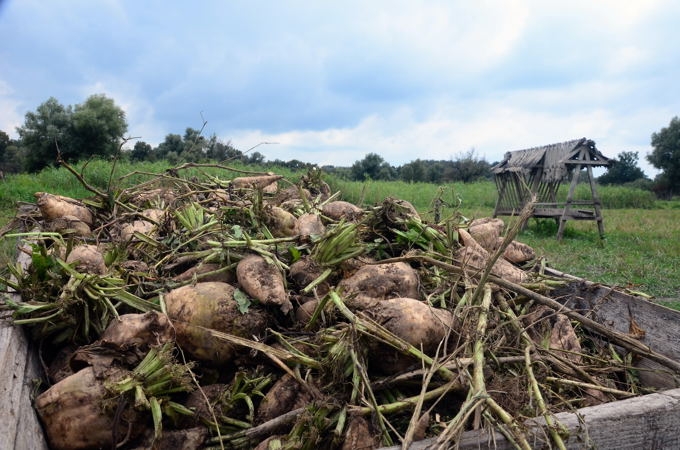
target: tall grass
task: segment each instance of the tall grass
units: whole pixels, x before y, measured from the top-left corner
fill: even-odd
[[[455,208],[466,215],[477,216],[488,213],[493,210],[495,203],[495,185],[488,182],[471,183],[467,184],[459,183],[453,183],[439,186],[431,183],[411,183],[400,181],[370,181],[361,183],[329,177],[328,182],[333,192],[340,191],[342,199],[363,206],[370,206],[380,203],[387,197],[395,197],[412,203],[416,209],[426,216],[433,215],[436,198],[442,202],[442,215],[453,212]]]
[[[606,240],[601,241],[594,222],[569,222],[563,240],[558,242],[555,238],[557,226],[553,220],[530,220],[527,227],[517,239],[532,246],[540,257],[544,257],[551,266],[568,273],[593,281],[638,290],[660,298],[680,299],[680,213],[680,209],[667,208],[650,210],[634,209],[612,209],[603,211]]]
[[[356,182],[329,177],[328,181],[333,189],[342,192],[343,198],[348,201],[365,205],[372,205],[380,202],[389,196],[397,196],[414,204],[419,211],[426,211],[431,209],[433,200],[441,195],[443,200],[450,204],[459,202],[462,210],[469,212],[486,211],[493,210],[497,197],[497,191],[495,183],[488,181],[484,181],[472,183],[449,183],[441,185],[426,183],[409,183],[401,181],[378,181]],[[615,186],[598,186],[597,191],[604,209],[636,208],[651,209],[656,207],[655,198],[652,192],[629,187]],[[589,184],[580,183],[576,188],[574,195],[575,200],[590,199],[591,195]],[[569,186],[563,184],[558,191],[558,200],[566,200]]]
[[[607,186],[597,186],[597,192],[604,208],[609,209],[637,208],[644,209],[652,209],[656,207],[655,202],[655,195],[650,191],[631,187],[607,185]],[[591,195],[590,186],[584,183],[577,185],[574,195],[574,199],[590,199]],[[566,199],[568,192],[568,186],[562,185],[558,192],[558,198]]]

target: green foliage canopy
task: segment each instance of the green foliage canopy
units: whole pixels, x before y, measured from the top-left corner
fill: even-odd
[[[124,111],[102,93],[90,96],[84,103],[72,107],[63,105],[53,96],[39,106],[35,112],[27,112],[23,126],[17,128],[24,157],[25,171],[36,172],[49,165],[55,165],[58,151],[62,154],[63,158],[69,161],[75,161],[92,156],[108,156],[115,153],[127,129],[127,124]]]
[[[16,128],[20,138],[21,146],[25,153],[25,169],[30,172],[35,172],[55,162],[58,148],[63,150],[69,146],[71,141],[70,130],[72,111],[71,107],[64,107],[55,97],[51,97],[39,106],[35,112],[26,112],[24,126]]]
[[[618,154],[616,158],[608,169],[606,173],[599,177],[598,180],[601,184],[620,184],[629,183],[645,177],[644,172],[637,165],[639,157],[638,152],[629,151],[625,151]]]
[[[133,161],[140,161],[151,160],[152,158],[153,147],[149,144],[143,141],[137,141],[134,146],[130,154],[130,159]]]
[[[382,157],[375,153],[370,153],[366,155],[364,159],[357,161],[352,165],[350,172],[351,179],[357,181],[363,181],[368,179],[379,180],[391,180],[394,174],[394,170]]]
[[[71,121],[71,130],[72,144],[70,148],[71,154],[66,155],[78,160],[95,155],[105,157],[114,155],[118,150],[120,144],[128,128],[124,111],[115,104],[113,100],[102,94],[96,94],[91,96],[82,104],[75,106]]]
[[[6,157],[6,153],[11,141],[9,135],[3,131],[0,131],[0,161],[4,161]]]
[[[243,157],[243,153],[232,146],[231,142],[222,142],[214,133],[209,139],[206,145],[206,155],[209,159],[218,161],[233,160],[239,160]]]
[[[680,119],[676,116],[671,120],[669,125],[658,132],[653,133],[651,139],[651,144],[654,150],[647,157],[648,161],[656,168],[662,170],[658,180],[659,184],[663,185],[662,189],[666,191],[669,196],[680,191]]]

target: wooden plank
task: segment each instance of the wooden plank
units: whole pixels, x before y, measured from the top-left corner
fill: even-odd
[[[571,282],[568,286],[553,291],[551,297],[581,314],[605,325],[610,328],[623,333],[629,333],[632,319],[646,334],[638,340],[656,351],[674,359],[680,360],[680,312],[642,298],[630,295],[608,286],[601,285],[583,280]]]
[[[665,391],[591,407],[581,408],[575,413],[559,413],[554,416],[558,422],[570,431],[565,443],[569,449],[589,449],[594,448],[609,449],[663,449],[680,448],[680,435],[677,424],[680,419],[680,389]],[[536,424],[541,424],[543,420],[535,420]]]
[[[48,449],[42,429],[32,404],[32,393],[35,389],[35,382],[41,378],[39,374],[39,366],[36,360],[36,351],[29,343],[22,329],[17,328],[3,321],[0,325],[0,439],[3,443],[1,448],[10,449]]]
[[[593,166],[597,167],[598,166],[605,166],[602,161],[588,160],[567,160],[564,164],[571,165],[578,165]]]
[[[591,210],[577,209],[570,209],[565,217],[564,212],[564,208],[548,207],[542,207],[539,205],[534,210],[532,217],[539,218],[562,218],[564,215],[564,220],[596,220],[597,218],[595,212]],[[495,215],[518,215],[520,210],[512,208],[499,208],[495,211]],[[589,205],[589,203],[581,203],[581,205]]]
[[[21,450],[28,449],[47,450],[48,448],[41,425],[32,404],[32,394],[35,390],[37,382],[42,379],[37,350],[27,338],[23,329],[12,325],[3,319],[0,323],[0,441],[3,449],[10,449]],[[28,264],[25,254],[20,252],[19,263]],[[13,300],[18,301],[18,294],[11,293]]]
[[[568,286],[554,291],[552,295],[558,301],[584,315],[603,324],[612,329],[624,333],[630,333],[632,325],[631,321],[644,332],[644,336],[639,338],[640,342],[660,353],[673,359],[680,361],[680,312],[642,298],[627,294],[611,287],[577,279]],[[641,382],[646,386],[661,389],[680,388],[680,377],[664,368],[659,364],[646,358],[636,356],[633,360]]]
[[[38,382],[43,378],[37,356],[37,350],[27,337],[24,330],[2,321],[0,329],[0,435],[6,449],[48,449],[40,423],[32,405],[32,396]],[[29,259],[26,253],[19,252],[18,262],[24,267],[28,267]],[[18,301],[19,297],[16,293],[11,293],[12,300]]]
[[[680,421],[680,388],[580,409],[575,412],[556,413],[553,417],[567,432],[564,439],[567,449],[645,449],[665,449],[680,448],[680,433],[677,425]],[[499,432],[475,431],[463,432],[457,448],[462,450],[485,449],[510,450],[516,448]],[[537,418],[526,421],[529,442],[533,448],[548,448],[547,429],[543,418]],[[408,450],[426,450],[436,442],[435,438],[414,442]],[[382,448],[381,450],[399,450],[400,446]]]
[[[563,209],[555,208],[536,208],[533,213],[533,217],[540,218],[553,218],[558,217],[565,221],[570,220],[596,220],[596,217],[593,211],[585,210],[571,209],[565,214]]]

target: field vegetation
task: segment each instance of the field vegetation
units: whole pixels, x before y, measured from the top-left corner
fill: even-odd
[[[620,186],[601,186],[598,190],[604,206],[605,241],[600,240],[595,222],[569,222],[562,242],[556,240],[556,225],[554,221],[531,219],[518,238],[532,246],[548,265],[562,271],[597,282],[625,287],[664,299],[680,299],[680,218],[680,201],[658,201],[650,191]],[[401,181],[351,181],[328,174],[327,180],[333,191],[340,191],[342,199],[364,206],[378,204],[388,196],[410,201],[427,220],[433,220],[437,208],[443,219],[456,213],[471,219],[492,215],[496,197],[496,186],[490,181],[448,183],[440,185],[429,183],[412,183]],[[46,168],[37,174],[19,174],[7,176],[0,184],[0,224],[5,225],[14,215],[20,202],[35,202],[34,193],[42,191],[78,198],[91,196],[75,176],[63,168]],[[115,194],[116,190],[138,184],[153,175],[174,167],[168,162],[121,162],[114,165],[104,160],[94,160],[88,163],[80,163],[74,166],[87,182],[98,189]],[[181,171],[184,176],[225,176],[225,170],[197,164]],[[268,171],[270,167],[229,162],[234,177],[243,173]],[[277,167],[276,172],[293,181],[306,172]],[[4,242],[2,259],[3,265],[13,257],[13,247]],[[577,196],[587,196],[589,192],[587,185],[578,185]],[[505,217],[507,224],[514,219]]]

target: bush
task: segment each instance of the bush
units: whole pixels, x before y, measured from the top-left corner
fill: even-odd
[[[645,178],[642,178],[623,184],[623,187],[634,189],[639,189],[649,191],[653,191],[654,183],[652,180]]]
[[[631,188],[623,186],[610,186],[601,188],[600,197],[604,207],[610,209],[625,209],[629,208],[648,209],[653,209],[655,206],[655,196],[651,191],[635,188]]]

